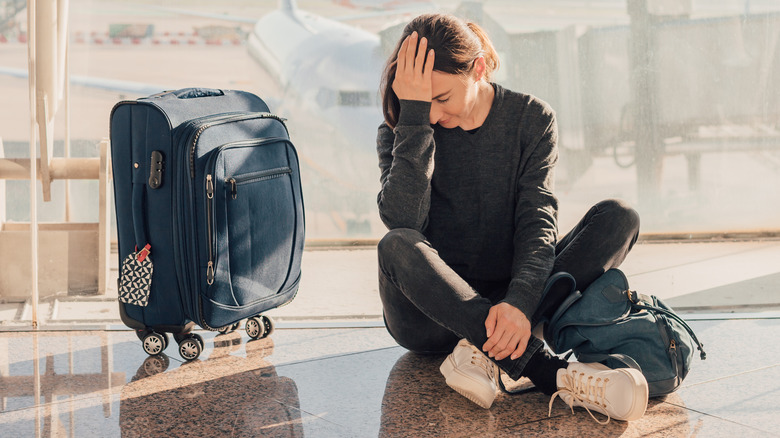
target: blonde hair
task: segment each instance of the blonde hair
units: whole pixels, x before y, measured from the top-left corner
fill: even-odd
[[[420,38],[425,37],[428,41],[428,48],[435,50],[435,59],[433,69],[447,74],[464,75],[470,73],[474,65],[474,61],[480,57],[484,57],[486,66],[484,80],[489,81],[493,72],[499,68],[499,59],[491,41],[484,30],[475,23],[466,21],[449,14],[425,14],[415,18],[405,27],[395,49],[388,59],[385,67],[380,89],[382,93],[382,101],[384,118],[389,127],[394,127],[397,123],[400,110],[400,103],[392,88],[396,70],[396,61],[401,44],[406,37],[416,31]]]

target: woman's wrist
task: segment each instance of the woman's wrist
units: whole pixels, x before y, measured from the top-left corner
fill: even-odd
[[[410,100],[402,99],[400,102],[400,112],[397,125],[429,125],[430,122],[431,101]]]

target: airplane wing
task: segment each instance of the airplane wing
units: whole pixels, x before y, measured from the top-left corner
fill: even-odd
[[[177,87],[168,87],[157,85],[130,81],[116,80],[84,76],[70,76],[70,84],[111,91],[132,95],[144,96],[158,93],[162,91],[175,89]],[[0,75],[9,76],[24,79],[28,79],[28,71],[25,69],[0,67]]]

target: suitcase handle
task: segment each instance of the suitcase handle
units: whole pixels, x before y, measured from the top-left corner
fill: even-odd
[[[204,97],[223,96],[224,92],[220,89],[200,88],[185,88],[172,92],[176,97],[180,99],[188,99]]]
[[[144,220],[144,206],[145,184],[141,183],[133,183],[132,202],[133,225],[134,229],[136,244],[136,248],[143,248],[149,243],[147,239]]]

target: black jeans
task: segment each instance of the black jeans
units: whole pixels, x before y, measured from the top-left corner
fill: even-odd
[[[391,335],[402,346],[417,353],[450,353],[460,338],[465,338],[480,349],[487,339],[484,323],[490,308],[504,298],[510,280],[492,283],[470,282],[456,274],[442,259],[421,233],[410,229],[393,229],[378,244],[379,272],[379,287],[386,327]],[[575,279],[578,287],[581,291],[607,270],[620,265],[636,241],[639,230],[639,215],[631,208],[618,200],[606,200],[593,206],[575,228],[562,238],[556,245],[554,266],[551,274],[562,271],[569,272]],[[494,362],[515,381],[521,376],[531,357],[544,346],[542,340],[532,336],[523,355],[515,360],[508,358]]]

